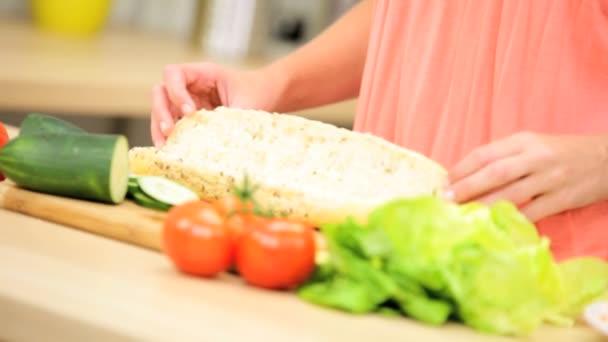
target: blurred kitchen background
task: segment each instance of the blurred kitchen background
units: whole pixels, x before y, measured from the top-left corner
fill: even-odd
[[[354,5],[357,0],[83,0],[0,0],[0,121],[17,126],[27,113],[36,112],[54,115],[71,121],[92,132],[126,134],[133,146],[151,145],[149,124],[151,87],[162,80],[162,69],[165,64],[204,61],[210,61],[238,68],[249,68],[262,65],[294,50],[314,37]],[[351,128],[356,101],[346,102],[299,112],[294,114]]]

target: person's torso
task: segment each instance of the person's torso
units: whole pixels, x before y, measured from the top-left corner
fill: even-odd
[[[520,131],[529,131],[551,134],[575,134],[608,133],[608,0],[399,0],[375,0],[374,21],[354,129],[375,134],[397,144],[424,154],[449,168],[475,148]],[[608,204],[601,203],[592,207],[555,216],[539,224],[540,229],[551,236],[563,235],[578,223],[595,226],[604,225],[603,232],[593,231],[593,240],[600,234],[608,240]],[[583,247],[578,243],[563,247],[564,255],[583,254],[599,246]],[[554,238],[554,244],[573,244],[566,237]],[[608,258],[608,247],[604,246],[602,257]],[[584,238],[585,232],[577,232],[577,238]],[[608,243],[588,240],[587,244]]]

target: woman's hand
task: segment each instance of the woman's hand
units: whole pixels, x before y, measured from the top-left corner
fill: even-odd
[[[449,176],[451,184],[446,196],[458,202],[478,201],[490,203],[503,199],[509,200],[521,207],[522,212],[531,220],[535,222],[545,217],[567,210],[582,207],[608,198],[608,136],[554,136],[526,133],[517,134],[481,147],[473,151],[452,169]]]
[[[156,146],[162,146],[171,132],[175,124],[179,119],[200,109],[213,109],[219,106],[223,106],[271,111],[281,95],[283,83],[278,75],[270,70],[262,69],[255,71],[239,71],[228,69],[218,65],[207,63],[199,63],[197,64],[178,64],[166,66],[164,70],[164,82],[154,87],[152,97],[151,132],[153,141]]]

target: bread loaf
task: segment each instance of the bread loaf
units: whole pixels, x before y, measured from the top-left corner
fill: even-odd
[[[135,147],[130,150],[130,164],[133,173],[140,175],[154,175],[163,176],[189,186],[204,199],[211,200],[227,195],[234,185],[240,185],[245,175],[259,187],[255,197],[264,208],[318,225],[342,220],[348,216],[361,220],[376,206],[396,198],[439,194],[447,173],[440,165],[417,153],[401,148],[373,135],[356,132],[296,116],[249,110],[240,110],[221,107],[212,111],[202,110],[179,121],[163,147],[159,149],[151,147]]]

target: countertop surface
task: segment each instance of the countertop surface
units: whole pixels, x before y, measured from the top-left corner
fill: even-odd
[[[212,341],[258,340],[269,341],[441,341],[489,341],[510,340],[480,334],[460,325],[451,324],[444,327],[432,327],[407,319],[351,315],[315,306],[300,300],[290,293],[265,291],[244,285],[238,278],[228,275],[210,281],[178,274],[162,254],[127,244],[0,209],[0,340],[91,341],[125,340]],[[529,340],[548,341],[602,341],[601,337],[587,327],[579,326],[570,330],[544,326]]]
[[[149,117],[152,87],[162,80],[162,71],[165,64],[205,61],[215,62],[238,68],[251,68],[268,62],[268,60],[250,58],[230,61],[213,58],[183,42],[177,41],[169,36],[115,29],[108,30],[94,39],[58,37],[52,34],[41,32],[28,22],[7,18],[0,18],[0,45],[2,49],[0,56],[0,108],[5,110],[54,112],[65,114],[124,117]],[[351,125],[357,101],[353,100],[296,113],[310,118],[342,125]]]

